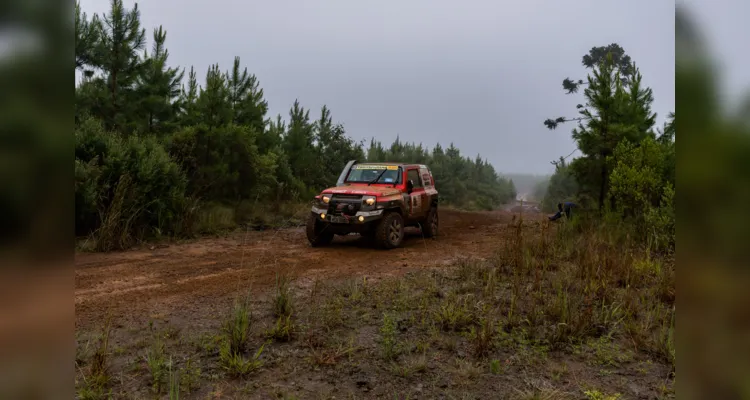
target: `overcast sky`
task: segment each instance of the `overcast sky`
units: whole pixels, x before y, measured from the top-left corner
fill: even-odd
[[[553,169],[549,162],[576,149],[568,126],[549,132],[542,123],[547,117],[574,116],[582,95],[565,95],[560,84],[565,77],[584,78],[581,58],[592,47],[618,42],[635,61],[655,95],[654,109],[660,126],[667,113],[674,110],[674,2],[658,0],[616,1],[586,0],[463,1],[425,0],[363,2],[348,0],[207,1],[189,0],[159,0],[139,3],[143,25],[150,32],[161,23],[166,31],[171,65],[194,66],[201,82],[209,65],[217,62],[224,71],[230,69],[234,56],[241,56],[242,65],[259,78],[273,117],[280,112],[284,118],[296,98],[317,117],[320,107],[327,103],[335,120],[344,124],[348,134],[358,140],[375,137],[388,146],[396,136],[430,146],[454,142],[466,156],[483,155],[501,172],[550,173]],[[108,12],[109,0],[80,0],[83,10],[89,14]],[[124,1],[129,8],[135,1]]]

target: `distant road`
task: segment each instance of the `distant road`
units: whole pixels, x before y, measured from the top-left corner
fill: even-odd
[[[518,194],[515,201],[504,206],[503,209],[507,211],[514,212],[519,212],[523,209],[524,212],[541,212],[541,208],[538,202],[530,199],[531,197],[528,193]]]

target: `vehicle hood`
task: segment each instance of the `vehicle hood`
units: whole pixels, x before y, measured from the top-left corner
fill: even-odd
[[[345,185],[337,186],[325,189],[322,193],[325,194],[336,194],[359,195],[365,195],[381,197],[388,196],[400,193],[400,190],[391,186],[376,186],[374,185],[370,186],[353,184],[355,185]]]

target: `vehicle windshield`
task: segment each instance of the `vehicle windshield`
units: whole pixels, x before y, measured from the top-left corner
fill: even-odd
[[[346,180],[347,183],[367,183],[390,184],[397,184],[401,183],[400,167],[396,165],[384,165],[358,164],[352,167]],[[375,182],[373,182],[381,173],[383,175]]]

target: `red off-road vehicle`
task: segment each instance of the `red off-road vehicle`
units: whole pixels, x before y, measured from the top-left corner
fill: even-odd
[[[329,244],[335,235],[344,235],[355,233],[374,238],[381,247],[388,249],[400,246],[404,237],[404,228],[411,226],[419,227],[425,237],[434,237],[438,231],[438,195],[432,174],[427,166],[418,164],[388,163],[359,163],[354,160],[348,163],[340,175],[336,186],[324,190],[317,196],[306,225],[307,237],[312,246],[320,246]]]

